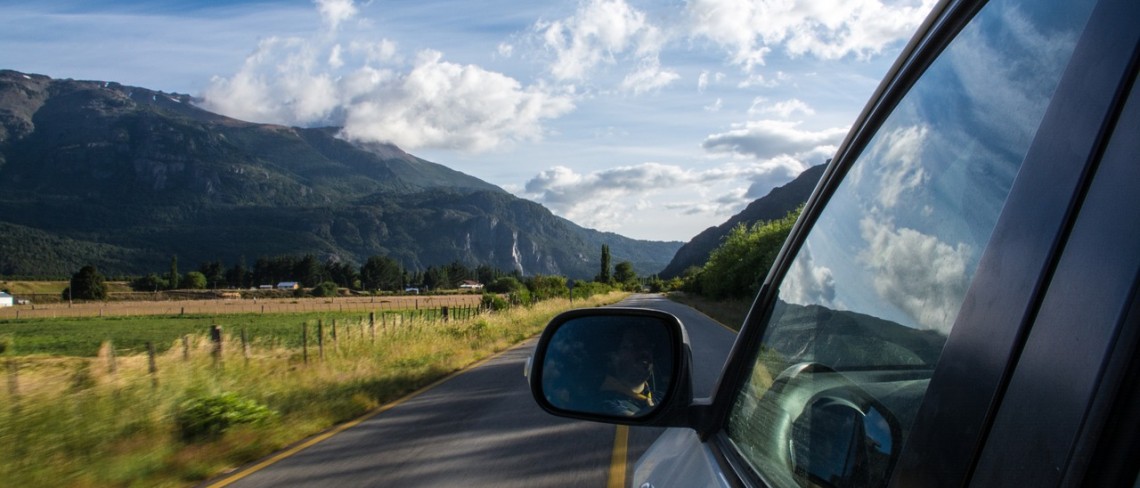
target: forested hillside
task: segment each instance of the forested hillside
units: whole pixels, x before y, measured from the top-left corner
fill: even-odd
[[[599,266],[598,248],[608,243],[616,259],[632,261],[644,276],[661,270],[681,243],[639,241],[583,228],[481,180],[409,154],[392,145],[356,145],[337,137],[338,128],[308,129],[242,122],[196,108],[191,97],[100,81],[59,80],[7,70],[0,71],[0,252],[0,275],[68,276],[83,264],[92,264],[108,275],[143,273],[163,267],[173,254],[186,263],[250,260],[260,256],[315,254],[322,259],[360,264],[374,255],[392,256],[409,270],[456,261],[531,274],[560,274],[577,278],[591,278]]]

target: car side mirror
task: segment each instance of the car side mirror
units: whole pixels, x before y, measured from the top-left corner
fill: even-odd
[[[692,401],[689,347],[683,326],[675,316],[658,310],[627,308],[595,308],[568,311],[552,319],[540,339],[529,367],[528,375],[534,400],[547,412],[560,416],[614,423],[641,425],[686,425],[685,411]]]

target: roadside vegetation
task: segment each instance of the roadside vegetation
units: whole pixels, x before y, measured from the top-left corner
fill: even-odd
[[[802,210],[802,206],[780,219],[772,221],[762,221],[749,226],[741,224],[732,229],[702,267],[693,267],[685,272],[678,292],[670,293],[671,298],[701,311],[724,325],[737,330],[741,327],[752,302]]]
[[[280,316],[281,326],[252,325],[248,316],[214,317],[208,321],[222,325],[221,348],[196,324],[192,335],[179,328],[177,340],[152,341],[153,355],[134,347],[121,349],[112,342],[104,343],[93,357],[72,353],[20,353],[33,335],[0,332],[0,353],[6,378],[0,397],[0,477],[10,486],[186,486],[250,462],[335,425],[361,415],[537,334],[554,315],[571,307],[562,278],[562,294],[537,300],[545,291],[526,288],[502,296],[488,294],[478,312],[451,313],[448,319],[424,314],[388,312],[364,318],[326,316],[314,325],[312,317]],[[597,306],[617,302],[627,294],[599,286],[601,293],[588,297],[576,286],[573,307]],[[67,323],[75,335],[127,323],[126,319],[94,318]],[[559,277],[547,277],[552,291]],[[244,348],[239,330],[248,329]],[[151,323],[148,328],[178,327]],[[280,329],[284,336],[264,332]],[[305,321],[305,336],[297,330]]]

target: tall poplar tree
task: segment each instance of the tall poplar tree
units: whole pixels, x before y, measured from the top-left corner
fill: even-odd
[[[171,260],[170,271],[168,281],[170,289],[178,289],[180,284],[180,276],[178,272],[178,260],[176,255],[174,255]]]
[[[601,267],[599,275],[595,278],[594,282],[607,283],[611,282],[611,274],[610,269],[611,259],[608,245],[604,244],[603,243],[601,251]]]

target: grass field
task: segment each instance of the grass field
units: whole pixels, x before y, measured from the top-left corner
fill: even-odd
[[[9,290],[9,293],[16,296],[23,295],[52,295],[59,296],[69,285],[69,281],[36,281],[0,280],[0,290]],[[127,282],[106,282],[109,292],[113,293],[130,292],[131,290]]]
[[[292,443],[364,413],[537,334],[554,315],[571,307],[567,299],[558,299],[476,316],[454,315],[446,322],[425,312],[377,314],[378,324],[356,315],[192,317],[43,320],[0,324],[1,357],[7,387],[0,390],[0,485],[25,487],[88,486],[187,486],[265,456]],[[166,352],[134,353],[127,337],[147,335]],[[220,356],[203,331],[212,322],[223,326],[226,334]],[[576,308],[614,303],[626,295],[613,293],[573,302]],[[90,353],[90,343],[107,334],[120,337]],[[309,322],[306,348],[299,347],[301,322]],[[85,337],[82,347],[65,344],[61,336]],[[240,329],[246,329],[250,347],[242,348]],[[60,355],[71,346],[83,350],[75,355]],[[314,319],[326,324],[318,337]],[[55,353],[25,354],[34,348]],[[180,335],[191,331],[184,349]],[[332,320],[337,321],[336,338],[332,335]],[[16,327],[30,327],[15,336]]]
[[[204,336],[214,324],[236,337],[244,330],[249,341],[276,347],[300,347],[302,340],[302,328],[305,324],[313,334],[321,323],[330,334],[334,327],[340,337],[368,332],[369,316],[374,317],[375,327],[392,327],[415,320],[437,322],[441,320],[439,308],[394,310],[387,309],[374,312],[347,312],[259,313],[212,315],[186,315],[27,319],[0,319],[0,341],[7,341],[10,355],[55,355],[85,357],[96,357],[104,343],[109,341],[117,354],[135,354],[144,352],[149,341],[161,353],[172,347],[185,335]],[[451,316],[476,313],[474,307],[452,307],[448,309]]]

